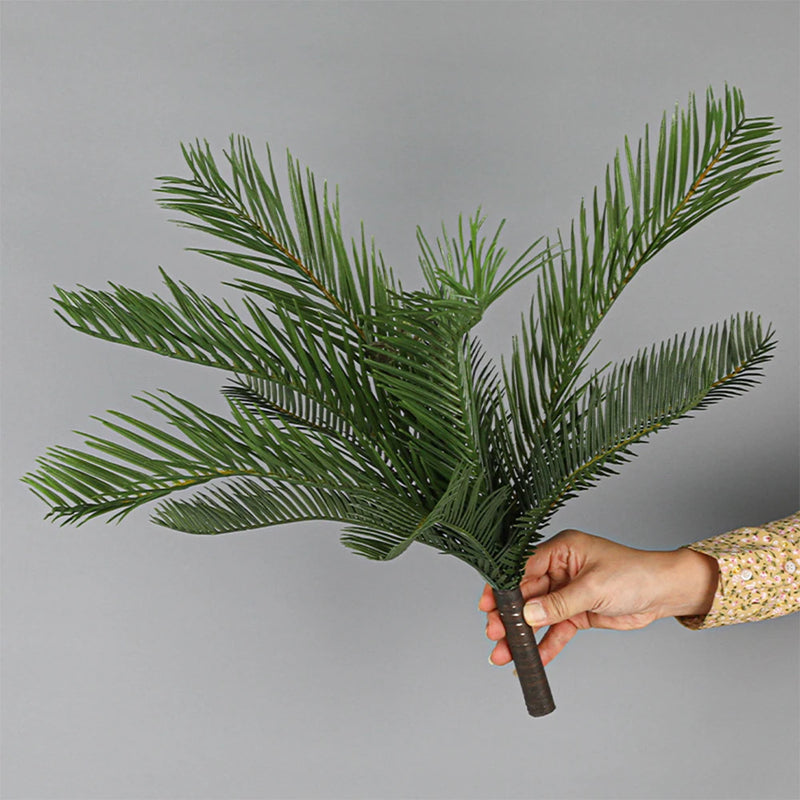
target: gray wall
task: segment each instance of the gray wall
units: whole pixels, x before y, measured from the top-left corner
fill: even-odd
[[[346,224],[355,232],[360,218],[410,286],[417,283],[415,224],[430,231],[481,204],[494,221],[508,217],[506,244],[512,252],[567,223],[627,134],[636,137],[667,108],[726,80],[743,88],[750,112],[779,119],[785,169],[675,243],[637,277],[603,325],[600,357],[625,357],[640,346],[751,308],[774,322],[782,342],[761,386],[658,435],[633,464],[560,512],[549,532],[575,526],[648,549],[668,549],[733,528],[783,517],[798,508],[798,6],[796,2],[630,3],[3,3],[3,797],[10,798],[787,798],[798,797],[798,617],[695,633],[668,619],[636,633],[585,632],[548,669],[559,709],[545,720],[527,718],[513,672],[490,667],[475,573],[420,546],[386,566],[359,559],[338,545],[336,525],[319,524],[200,539],[151,526],[144,510],[116,526],[97,521],[75,530],[42,522],[44,507],[17,481],[49,444],[79,444],[71,429],[98,431],[88,416],[112,409],[139,411],[130,395],[163,387],[217,409],[222,376],[72,333],[52,312],[52,285],[100,287],[110,280],[148,291],[161,288],[156,266],[217,295],[226,268],[182,251],[196,240],[168,222],[153,200],[154,175],[182,172],[178,142],[204,136],[218,148],[233,131],[286,148],[341,187]],[[529,283],[498,307],[482,329],[493,353],[505,352],[531,288]]]

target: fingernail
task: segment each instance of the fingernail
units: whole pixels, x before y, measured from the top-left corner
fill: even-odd
[[[540,626],[544,624],[546,620],[546,615],[542,605],[540,602],[533,601],[528,603],[524,607],[524,616],[527,623],[531,626]]]
[[[492,660],[492,654],[490,654],[488,658],[489,665],[496,666]]]

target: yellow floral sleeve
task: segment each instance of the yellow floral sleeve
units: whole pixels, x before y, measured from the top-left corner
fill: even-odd
[[[791,516],[759,527],[746,527],[689,545],[690,549],[715,557],[719,565],[719,582],[711,609],[705,616],[677,617],[679,622],[692,630],[766,619],[800,611],[800,511]]]

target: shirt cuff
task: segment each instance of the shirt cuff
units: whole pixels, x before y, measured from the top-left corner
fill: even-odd
[[[687,628],[695,630],[761,620],[787,614],[800,609],[800,543],[797,538],[800,527],[800,517],[795,516],[758,528],[744,528],[692,544],[688,548],[715,558],[719,565],[719,583],[709,612],[703,616],[676,617]]]

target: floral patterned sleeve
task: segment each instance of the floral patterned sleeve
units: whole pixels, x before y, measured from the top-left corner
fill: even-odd
[[[791,516],[759,527],[746,527],[689,545],[690,549],[715,557],[719,565],[719,583],[710,611],[704,616],[677,617],[684,626],[694,630],[766,619],[800,611],[800,511]]]

